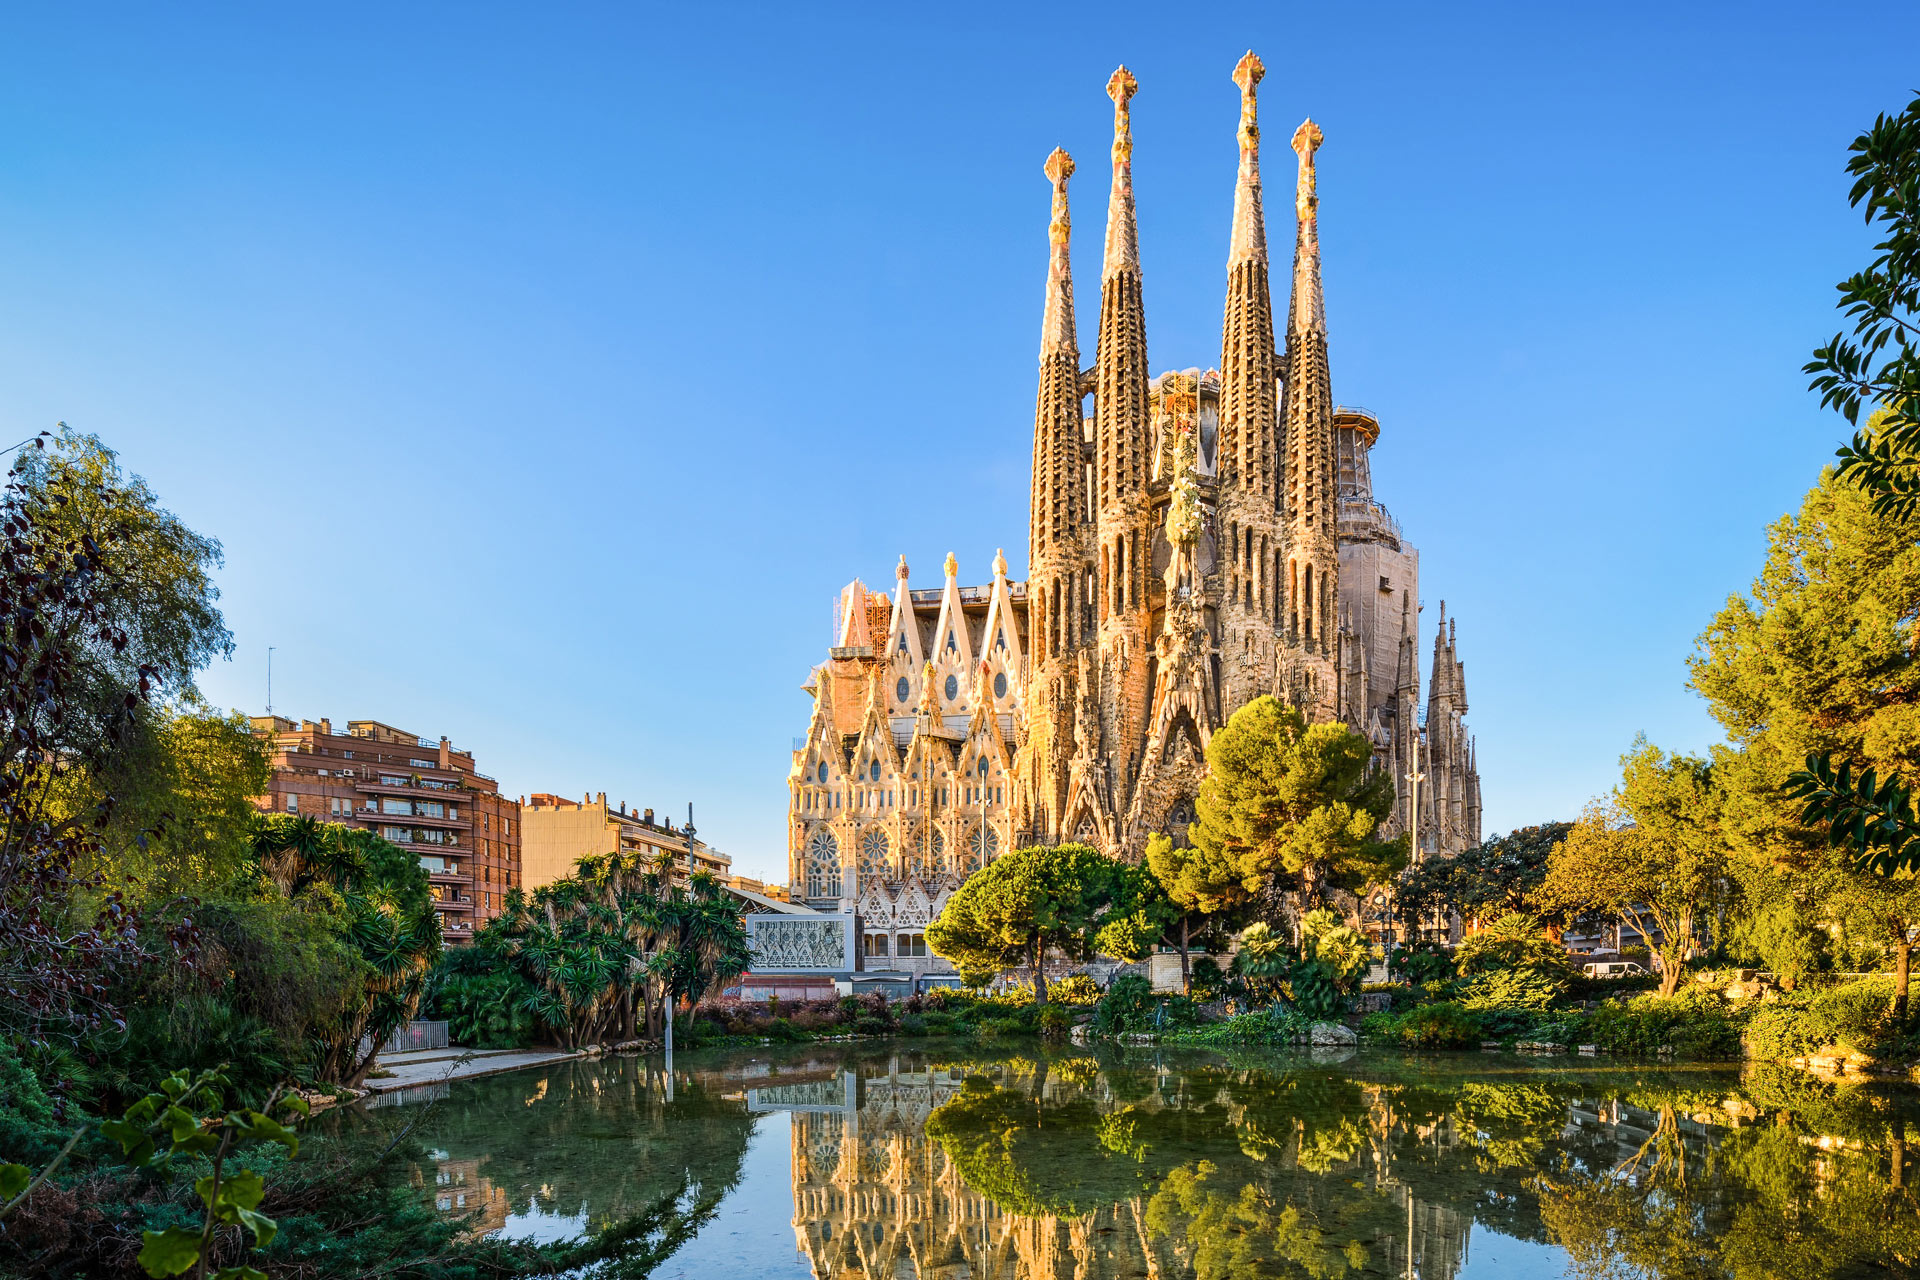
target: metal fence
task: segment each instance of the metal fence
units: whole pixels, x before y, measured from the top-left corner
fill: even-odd
[[[395,1053],[422,1050],[447,1048],[450,1044],[448,1028],[449,1024],[445,1021],[414,1020],[404,1024],[397,1029],[382,1048],[382,1053]]]

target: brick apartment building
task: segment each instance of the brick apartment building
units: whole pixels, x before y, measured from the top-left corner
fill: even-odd
[[[677,830],[670,818],[656,819],[653,809],[629,811],[624,802],[611,807],[604,791],[575,801],[544,792],[523,799],[521,815],[523,825],[522,862],[526,887],[533,889],[572,874],[578,858],[602,856],[620,850],[653,858],[663,853],[671,857],[680,883],[693,871],[706,871],[726,882],[736,878],[730,875],[731,858],[702,842],[683,825]]]
[[[514,798],[500,794],[494,779],[477,772],[471,752],[455,749],[445,737],[433,741],[373,720],[348,721],[346,734],[336,734],[329,719],[313,721],[261,716],[251,718],[255,734],[268,741],[272,771],[268,794],[257,801],[266,812],[295,814],[373,831],[402,848],[416,852],[428,873],[447,942],[459,943],[501,912],[506,889],[521,883],[521,808]]]

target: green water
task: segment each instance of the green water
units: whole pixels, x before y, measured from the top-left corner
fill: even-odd
[[[870,1277],[874,1280],[1087,1280],[1091,1277],[1398,1277],[1587,1276],[1824,1278],[1905,1275],[1920,1267],[1920,1200],[1907,1188],[1920,1171],[1905,1142],[1920,1137],[1920,1098],[1904,1087],[1829,1084],[1773,1067],[1627,1067],[1590,1059],[1364,1053],[1319,1061],[1308,1055],[865,1046],[680,1057],[670,1082],[656,1058],[577,1063],[442,1086],[431,1113],[417,1096],[367,1122],[420,1114],[431,1157],[412,1173],[422,1195],[491,1229],[550,1238],[620,1219],[685,1183],[718,1196],[717,1208],[658,1277]]]

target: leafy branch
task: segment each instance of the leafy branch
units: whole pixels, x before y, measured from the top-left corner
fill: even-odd
[[[1920,870],[1920,822],[1916,822],[1911,793],[1905,783],[1895,775],[1881,781],[1872,767],[1856,777],[1849,762],[1835,768],[1828,754],[1809,755],[1806,769],[1789,775],[1785,794],[1803,802],[1802,821],[1808,825],[1827,828],[1829,844],[1848,853],[1859,867],[1883,875]]]

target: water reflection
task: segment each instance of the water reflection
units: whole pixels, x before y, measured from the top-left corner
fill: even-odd
[[[455,1085],[429,1141],[438,1149],[421,1189],[449,1212],[462,1194],[481,1227],[515,1230],[540,1219],[587,1225],[615,1220],[685,1179],[718,1191],[737,1187],[754,1127],[780,1115],[793,1204],[723,1204],[735,1258],[750,1257],[756,1273],[835,1280],[1035,1280],[1410,1277],[1439,1280],[1503,1274],[1817,1280],[1910,1274],[1920,1262],[1920,1220],[1906,1148],[1917,1117],[1909,1089],[1835,1084],[1772,1069],[1625,1069],[1477,1056],[1418,1058],[1361,1055],[1345,1063],[1198,1056],[906,1053],[853,1049],[683,1067],[670,1103],[656,1065],[616,1061]],[[703,1276],[702,1237],[674,1265]]]

